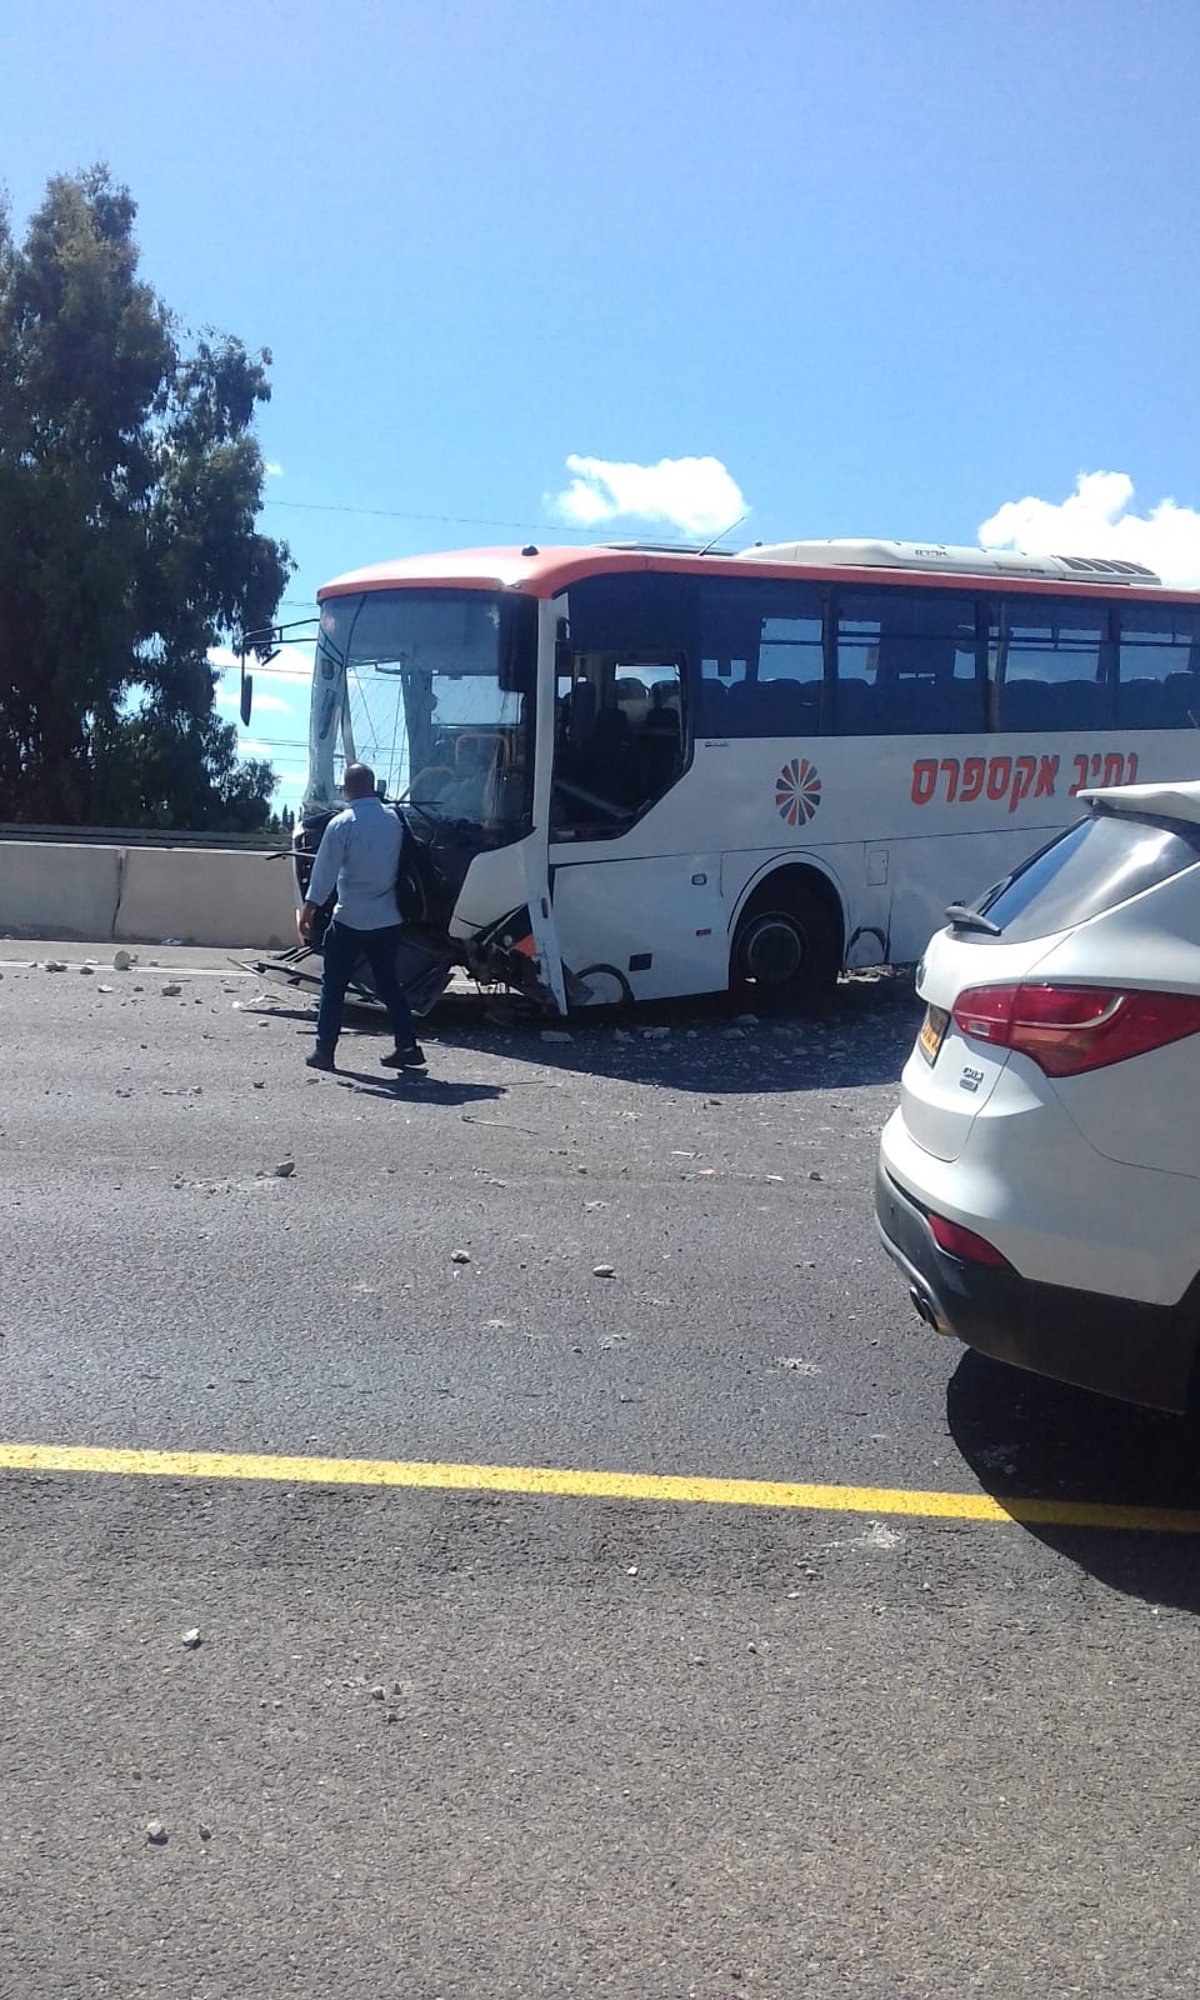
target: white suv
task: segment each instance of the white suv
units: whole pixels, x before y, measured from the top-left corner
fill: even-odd
[[[949,927],[933,937],[916,979],[927,1015],[903,1074],[901,1103],[882,1135],[876,1193],[877,1216],[885,1247],[908,1279],[912,1300],[926,1323],[1006,1362],[1117,1397],[1178,1412],[1187,1408],[1200,1376],[1200,832],[1200,783],[1134,786],[1083,794],[1089,815],[985,895],[976,908],[952,906]]]

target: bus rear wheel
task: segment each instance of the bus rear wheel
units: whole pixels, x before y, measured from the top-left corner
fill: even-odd
[[[760,1011],[803,1010],[826,1005],[835,988],[841,960],[841,927],[825,896],[805,883],[777,875],[753,893],[737,925],[731,955],[729,995],[735,1004]]]

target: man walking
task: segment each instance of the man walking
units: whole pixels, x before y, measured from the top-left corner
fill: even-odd
[[[416,1040],[413,1018],[396,973],[395,959],[402,928],[395,887],[405,835],[401,820],[376,795],[374,773],[357,762],[346,767],[342,788],[347,806],[325,828],[297,924],[300,941],[310,944],[316,914],[337,887],[337,902],[323,941],[323,969],[315,1050],[306,1060],[310,1068],[333,1072],[347,986],[358,962],[365,957],[372,971],[376,990],[388,1013],[396,1047],[380,1059],[387,1066],[408,1070],[425,1068],[425,1057]]]

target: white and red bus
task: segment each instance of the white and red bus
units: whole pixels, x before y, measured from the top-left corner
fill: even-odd
[[[1200,777],[1200,595],[1169,591],[1137,564],[889,543],[800,541],[729,555],[640,546],[465,551],[396,561],[341,577],[320,591],[307,790],[296,845],[302,887],[347,758],[371,763],[413,832],[410,900],[432,952],[557,1007],[725,992],[749,1007],[817,1000],[842,969],[915,960],[951,901],[972,898],[1076,815],[1075,794],[1087,786]]]

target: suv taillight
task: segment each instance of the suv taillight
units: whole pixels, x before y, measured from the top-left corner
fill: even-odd
[[[953,1022],[964,1035],[1028,1055],[1048,1075],[1056,1077],[1076,1074],[1126,1060],[1200,1031],[1200,996],[1047,983],[998,985],[969,989],[960,995],[953,1008]]]

